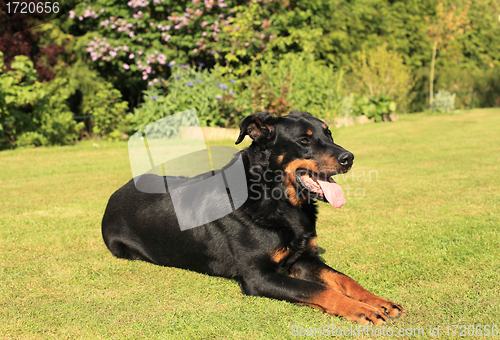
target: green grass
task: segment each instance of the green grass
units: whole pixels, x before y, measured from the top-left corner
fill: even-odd
[[[328,325],[345,328],[352,325],[345,320],[324,314],[317,310],[270,299],[243,296],[236,282],[182,270],[116,259],[108,251],[101,239],[100,222],[109,196],[131,177],[126,143],[84,142],[75,146],[5,151],[0,153],[0,338],[45,339],[141,338],[182,339],[198,338],[247,339],[291,338],[291,326],[319,328]],[[343,208],[334,211],[329,205],[321,203],[318,225],[319,242],[325,262],[351,276],[374,293],[402,304],[408,310],[405,318],[391,322],[392,329],[424,327],[427,339],[430,327],[453,325],[500,325],[500,231],[500,175],[500,109],[484,109],[449,115],[403,115],[398,122],[349,127],[335,131],[336,141],[356,155],[352,173],[338,179],[350,197]]]

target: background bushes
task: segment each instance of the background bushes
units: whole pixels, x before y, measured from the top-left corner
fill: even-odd
[[[352,91],[366,96],[374,102],[379,102],[382,96],[393,100],[402,111],[406,111],[408,104],[413,100],[413,95],[410,94],[415,84],[410,68],[404,64],[403,58],[396,52],[387,50],[386,45],[382,45],[365,53],[364,51],[359,54],[357,59],[352,62],[351,66],[352,72],[350,75],[350,87]]]
[[[415,112],[427,109],[432,42],[429,37],[429,25],[441,20],[436,11],[442,5],[446,12],[454,6],[461,10],[467,6],[467,1],[429,0],[373,0],[368,6],[365,0],[307,0],[303,1],[231,0],[181,1],[167,0],[116,2],[97,0],[90,3],[67,2],[69,13],[47,23],[36,22],[36,17],[1,17],[5,22],[0,33],[0,51],[5,52],[2,61],[0,148],[7,148],[22,145],[66,144],[84,136],[112,139],[124,138],[141,124],[190,108],[197,109],[202,126],[236,126],[243,117],[256,111],[266,110],[279,116],[293,109],[306,110],[321,118],[332,118],[364,114],[379,120],[384,111]],[[497,33],[500,4],[495,0],[470,3],[465,30],[437,51],[435,89],[455,93],[455,108],[479,107],[500,105],[500,37]],[[80,117],[84,124],[72,122],[71,116]]]
[[[66,89],[61,78],[57,78],[45,83],[38,82],[36,71],[33,67],[33,63],[25,56],[16,56],[11,64],[11,70],[6,71],[1,57],[0,59],[0,148],[3,149],[18,146],[25,146],[29,145],[38,146],[53,144],[68,144],[74,142],[78,137],[78,131],[82,128],[82,124],[73,121],[73,114],[69,109],[66,103],[69,93]]]
[[[168,80],[160,80],[144,92],[144,101],[140,107],[134,111],[134,115],[131,119],[134,128],[137,129],[147,124],[172,114],[194,108],[202,126],[228,126],[238,123],[235,112],[222,112],[222,108],[221,101],[223,97],[234,94],[232,90],[234,79],[228,79],[221,76],[214,72],[210,72],[200,66],[196,68],[192,68],[185,65],[173,65],[171,69],[172,75]]]

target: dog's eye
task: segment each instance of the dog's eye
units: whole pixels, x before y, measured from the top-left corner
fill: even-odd
[[[307,138],[303,138],[299,141],[303,144],[309,144],[310,142],[311,141]]]
[[[330,130],[326,130],[326,133],[333,142],[333,138]]]

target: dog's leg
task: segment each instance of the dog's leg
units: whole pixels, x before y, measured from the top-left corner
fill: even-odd
[[[399,305],[391,301],[379,297],[371,293],[362,287],[359,283],[347,276],[331,268],[325,264],[317,257],[299,259],[290,270],[290,276],[297,278],[322,283],[327,285],[336,291],[349,298],[374,307],[379,311],[393,318],[402,316],[404,312],[403,308]]]
[[[376,325],[380,325],[387,322],[387,317],[375,308],[367,304],[352,299],[329,286],[316,282],[309,281],[291,277],[273,272],[274,273],[253,273],[247,276],[249,279],[242,278],[240,281],[242,292],[247,295],[260,296],[289,301],[296,304],[305,305],[322,310],[330,314],[344,317],[349,320],[363,324],[372,323]]]

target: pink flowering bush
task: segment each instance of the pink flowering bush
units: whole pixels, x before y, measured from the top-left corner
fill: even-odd
[[[87,53],[89,59],[99,71],[119,88],[124,85],[142,90],[156,83],[161,78],[168,78],[171,72],[167,64],[172,62],[195,65],[201,62],[210,68],[217,64],[236,66],[240,63],[248,63],[254,55],[262,52],[276,33],[276,28],[272,25],[274,13],[284,5],[277,2],[266,1],[204,0],[181,1],[167,0],[133,0],[110,6],[103,0],[98,0],[90,5],[84,2],[78,5],[70,13],[70,24],[74,30],[83,33],[79,38]],[[252,10],[248,18],[247,4]]]
[[[265,0],[198,0],[184,1],[162,0],[132,0],[122,4],[104,7],[104,0],[98,0],[92,7],[84,3],[76,7],[70,23],[85,34],[79,37],[80,46],[84,46],[88,59],[102,75],[124,94],[124,98],[136,108],[140,105],[139,101],[146,101],[135,113],[136,124],[150,122],[176,112],[192,108],[197,109],[202,125],[217,126],[231,126],[237,124],[241,118],[263,105],[258,92],[262,79],[256,80],[255,76],[261,73],[259,60],[270,51],[285,51],[289,45],[303,51],[307,45],[311,54],[313,42],[321,34],[311,29],[284,31],[287,21],[293,20],[299,15],[287,7],[290,3]],[[283,89],[279,86],[276,91],[276,100],[271,101],[271,109],[280,106],[279,111],[290,106],[280,102],[292,103],[286,97],[293,93],[290,88]],[[270,88],[272,79],[266,77],[263,84]],[[229,79],[238,80],[238,84],[229,83]],[[284,53],[275,53],[276,58],[281,58]],[[198,83],[204,73],[203,84]],[[152,107],[159,111],[153,114]],[[291,86],[289,80],[285,86]],[[147,122],[142,118],[148,116]]]

